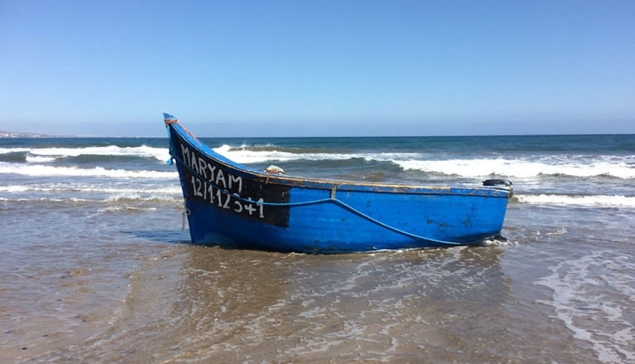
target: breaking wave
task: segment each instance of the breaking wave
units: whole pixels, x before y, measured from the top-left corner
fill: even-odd
[[[635,159],[631,156],[568,156],[562,155],[540,156],[526,156],[522,158],[459,158],[439,159],[439,156],[409,152],[383,153],[374,152],[362,153],[302,153],[292,152],[287,149],[281,150],[272,147],[264,148],[232,147],[228,145],[224,145],[213,150],[227,158],[242,164],[251,164],[273,162],[350,160],[356,159],[368,161],[390,162],[397,165],[404,170],[413,170],[429,173],[467,177],[482,177],[494,175],[512,178],[530,178],[540,176],[566,176],[583,178],[600,176],[624,179],[635,179]]]
[[[108,169],[102,167],[84,168],[61,166],[55,166],[36,164],[12,164],[0,162],[0,174],[14,174],[27,176],[48,177],[55,177],[59,176],[66,177],[95,177],[118,178],[133,178],[142,179],[146,178],[153,179],[177,179],[178,175],[176,171],[170,172],[147,170]]]
[[[616,208],[635,208],[635,197],[631,196],[605,195],[569,195],[547,194],[532,195],[524,194],[519,194],[514,197],[520,203],[540,205],[563,206],[597,207]]]
[[[121,147],[113,145],[107,146],[80,147],[76,148],[61,147],[41,148],[0,148],[0,155],[17,153],[22,154],[27,153],[27,161],[36,163],[49,162],[68,157],[75,157],[87,155],[100,156],[113,156],[118,157],[125,156],[129,156],[155,159],[163,162],[169,159],[169,152],[167,148],[160,148],[143,145],[136,147]]]

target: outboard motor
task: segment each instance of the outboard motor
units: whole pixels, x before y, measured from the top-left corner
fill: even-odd
[[[512,182],[508,180],[498,179],[489,179],[482,182],[484,186],[491,186],[504,185],[508,187],[512,187]]]
[[[487,179],[489,180],[482,181],[483,186],[490,186],[494,187],[499,186],[504,186],[508,188],[513,194],[513,185],[511,181],[502,179]]]

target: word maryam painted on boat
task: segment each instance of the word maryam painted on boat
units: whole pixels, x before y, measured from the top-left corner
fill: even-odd
[[[223,171],[223,170],[209,163],[204,159],[191,152],[186,146],[181,145],[181,149],[183,160],[191,169],[208,181],[212,182],[217,186],[229,190],[237,190],[236,192],[240,195],[242,192],[242,177],[227,173],[227,177]]]
[[[192,196],[203,200],[224,209],[230,210],[236,213],[246,213],[250,216],[256,216],[260,218],[264,218],[264,206],[262,197],[255,200],[251,197],[242,198],[244,184],[242,176],[237,176],[222,169],[193,152],[186,145],[181,145],[182,160],[195,174],[187,174],[188,193]]]

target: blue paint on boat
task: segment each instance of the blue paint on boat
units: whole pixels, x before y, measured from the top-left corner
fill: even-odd
[[[269,173],[236,163],[220,155],[198,140],[171,115],[163,114],[168,131],[170,153],[176,164],[184,197],[192,242],[196,244],[286,252],[326,254],[478,244],[485,239],[497,236],[502,228],[508,201],[513,192],[511,182],[498,180],[485,181],[483,186],[467,188],[389,184],[299,178],[277,173]]]

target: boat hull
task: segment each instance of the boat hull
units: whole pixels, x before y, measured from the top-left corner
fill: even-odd
[[[176,163],[183,192],[192,242],[196,244],[216,245],[225,247],[324,254],[476,244],[499,234],[502,228],[508,200],[512,192],[510,187],[491,186],[470,188],[430,187],[378,184],[367,184],[344,181],[312,180],[267,173],[234,163],[218,154],[197,140],[177,122],[168,124],[171,156]]]

